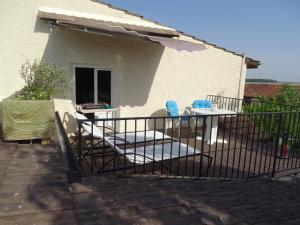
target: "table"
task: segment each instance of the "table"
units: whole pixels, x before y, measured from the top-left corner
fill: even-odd
[[[223,115],[236,114],[236,112],[234,111],[219,109],[213,111],[209,108],[194,108],[190,111],[195,115],[207,115],[206,124],[207,124],[207,128],[205,132],[204,140],[209,144],[211,145],[217,142],[218,143],[227,143],[227,141],[222,139],[218,139],[217,137],[218,127],[218,120],[219,116],[217,115]],[[195,137],[199,140],[202,140],[202,137],[198,136],[200,137]]]

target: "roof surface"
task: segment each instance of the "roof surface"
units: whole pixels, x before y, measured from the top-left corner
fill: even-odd
[[[245,84],[245,89],[244,96],[251,97],[255,97],[262,96],[269,97],[273,96],[279,92],[282,86],[283,85],[287,83],[263,83],[253,82],[249,82]],[[300,90],[300,84],[289,84],[295,86],[296,88]]]
[[[109,176],[101,176],[75,177],[65,172],[61,151],[58,147],[51,145],[40,145],[36,144],[26,145],[16,145],[12,143],[4,143],[0,142],[0,224],[35,224],[54,225],[99,224],[113,225],[118,224],[163,225],[202,224],[229,225],[244,225],[257,224],[280,225],[284,224],[295,225],[300,225],[300,197],[299,193],[300,181],[297,177],[286,182],[266,179],[257,179],[246,181],[224,181],[181,179],[135,178],[120,178]]]

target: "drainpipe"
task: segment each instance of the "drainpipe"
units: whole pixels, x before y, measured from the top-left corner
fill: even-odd
[[[244,54],[242,54],[242,58],[241,62],[240,71],[239,81],[238,88],[237,98],[243,98],[243,96],[240,96],[241,92],[240,88],[241,88],[242,79],[243,75],[243,69],[245,62],[246,55]]]
[[[49,29],[49,42],[51,42],[50,45],[51,45],[50,50],[51,48],[51,60],[53,64],[54,62],[54,46],[53,31],[53,27],[52,22],[49,21],[48,23]]]

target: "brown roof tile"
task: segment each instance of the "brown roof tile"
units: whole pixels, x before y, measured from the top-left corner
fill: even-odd
[[[253,97],[263,96],[268,97],[276,95],[280,90],[283,84],[284,83],[246,83],[245,88],[244,96]],[[296,88],[300,90],[300,84],[293,84]]]

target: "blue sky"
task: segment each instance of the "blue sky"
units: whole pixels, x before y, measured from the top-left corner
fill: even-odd
[[[300,82],[300,0],[253,0],[249,1],[243,0],[139,0],[105,0],[105,2],[142,15],[147,18],[155,20],[172,27],[181,30],[199,37],[207,41],[238,52],[243,53],[252,58],[262,61],[263,65],[258,69],[248,70],[247,75],[248,78],[262,78],[275,79],[281,81],[285,81]]]

